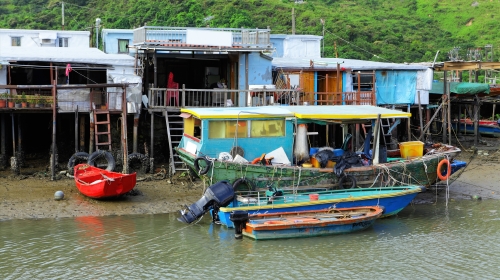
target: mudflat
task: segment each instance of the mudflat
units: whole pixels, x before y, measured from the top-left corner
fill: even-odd
[[[183,174],[178,174],[172,178],[163,178],[153,175],[138,175],[138,181],[133,193],[119,198],[106,200],[97,200],[86,197],[79,193],[73,179],[63,174],[58,174],[56,180],[52,180],[47,171],[40,171],[40,165],[28,162],[28,167],[21,170],[21,175],[14,176],[10,170],[0,171],[0,220],[56,218],[84,216],[97,216],[143,214],[173,213],[192,203],[196,202],[202,195],[207,186],[200,180],[192,181]],[[436,186],[430,187],[426,192],[419,194],[412,203],[432,203],[444,199],[500,199],[500,153],[495,145],[490,144],[487,149],[468,150],[464,149],[459,159],[468,162],[468,166],[451,176],[448,182],[441,182]],[[59,201],[54,200],[55,191],[64,191],[64,199]]]

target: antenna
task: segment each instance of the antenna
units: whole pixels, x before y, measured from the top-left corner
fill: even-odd
[[[295,12],[293,7],[292,10],[292,35],[295,35]]]
[[[62,6],[62,12],[61,10],[62,14],[62,30],[64,30],[64,2],[61,2]]]
[[[95,24],[96,31],[96,35],[95,33],[96,39],[96,48],[99,49],[99,29],[101,20],[100,18],[96,18],[96,26]]]

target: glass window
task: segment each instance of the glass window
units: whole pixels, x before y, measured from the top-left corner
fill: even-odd
[[[11,46],[21,46],[21,37],[11,37]]]
[[[251,123],[251,137],[276,137],[285,136],[285,120],[253,120]]]
[[[128,53],[128,48],[129,40],[127,39],[118,39],[118,52],[121,53]]]
[[[220,138],[234,138],[236,133],[238,138],[244,138],[248,137],[247,126],[247,121],[238,121],[238,123],[235,121],[210,121],[209,126],[209,139]]]
[[[68,47],[68,38],[59,38],[59,47]]]

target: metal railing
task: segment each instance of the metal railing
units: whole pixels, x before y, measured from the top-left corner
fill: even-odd
[[[145,26],[133,30],[133,45],[152,44],[160,42],[172,45],[184,45],[188,42],[186,40],[187,28],[173,27],[159,27]],[[202,30],[225,32],[232,32],[232,46],[253,47],[269,47],[271,44],[270,39],[271,29],[249,29],[227,28],[196,28]]]
[[[182,107],[204,107],[208,108],[217,107],[234,107],[232,106],[244,107],[274,105],[292,106],[297,105],[375,105],[375,92],[342,92],[338,93],[334,92],[309,93],[290,89],[272,89],[242,90],[220,89],[187,89],[183,87],[182,89],[156,88],[150,88],[148,94],[149,108]],[[245,100],[240,105],[237,100]]]

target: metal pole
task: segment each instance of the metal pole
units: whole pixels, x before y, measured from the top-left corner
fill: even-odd
[[[154,159],[154,112],[151,112],[151,116],[150,133],[150,169],[150,173],[154,173],[153,167]]]
[[[6,133],[5,129],[6,123],[5,118],[5,114],[2,114],[1,117],[1,123],[0,136],[1,140],[0,149],[1,155],[2,153],[0,165],[3,167],[5,167],[6,163]]]
[[[137,153],[138,139],[138,132],[139,118],[140,114],[139,113],[135,113],[134,116],[133,133],[133,153]]]
[[[52,152],[51,171],[51,180],[55,180],[55,171],[56,151],[56,100],[56,88],[57,82],[55,78],[53,81],[53,87],[52,92],[53,98],[52,115],[53,119],[52,140]],[[57,72],[57,66],[56,68],[56,74]]]
[[[65,26],[64,21],[64,2],[61,2],[62,6],[62,30],[64,30],[64,24]]]
[[[124,174],[128,174],[128,156],[127,135],[127,107],[126,90],[126,86],[123,86],[122,107],[122,137],[122,144],[123,148],[122,152],[123,154],[123,172]]]
[[[75,116],[75,124],[74,122],[75,128],[74,138],[75,142],[75,153],[78,152],[78,121],[78,106],[76,107]]]

